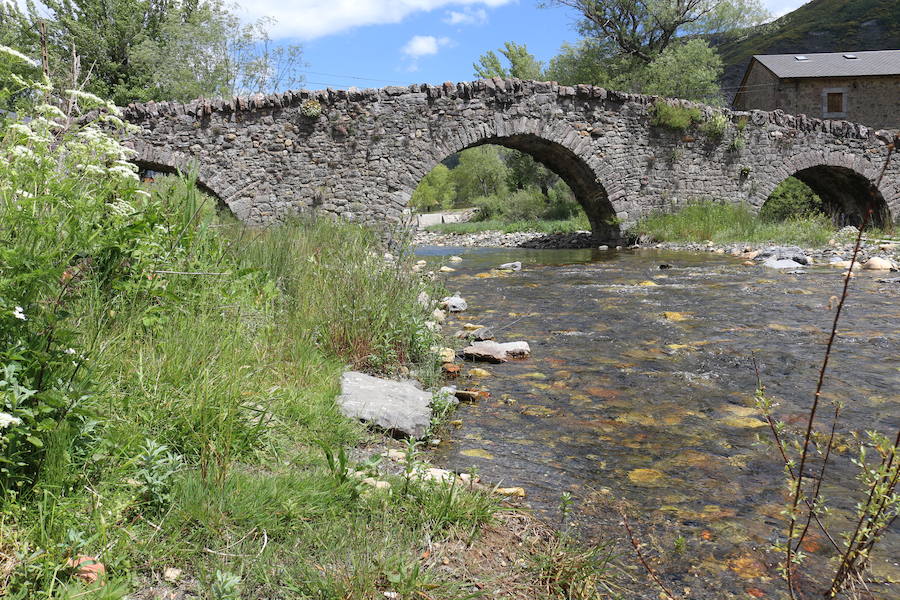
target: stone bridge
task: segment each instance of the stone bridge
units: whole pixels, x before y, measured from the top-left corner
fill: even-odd
[[[126,143],[136,149],[138,165],[164,171],[196,169],[199,183],[244,222],[256,224],[275,222],[304,211],[327,213],[375,225],[404,222],[412,192],[425,174],[449,155],[480,144],[496,144],[526,152],[567,181],[588,216],[598,242],[620,238],[620,229],[652,211],[667,210],[697,199],[718,199],[760,208],[778,184],[792,174],[806,183],[849,222],[858,220],[865,205],[875,199],[878,224],[888,224],[900,214],[900,158],[894,160],[880,186],[874,187],[888,149],[871,129],[857,124],[761,111],[735,112],[668,99],[664,102],[698,108],[707,122],[717,114],[724,115],[726,128],[721,136],[701,123],[681,132],[653,124],[655,97],[622,93],[586,85],[570,87],[549,83],[496,78],[467,83],[356,90],[297,91],[229,100],[151,103],[127,106],[125,118],[143,129]]]

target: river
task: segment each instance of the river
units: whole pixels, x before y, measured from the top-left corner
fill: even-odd
[[[527,489],[527,506],[592,544],[607,544],[616,555],[614,578],[626,598],[660,598],[635,559],[616,508],[624,503],[637,538],[667,587],[692,598],[785,597],[771,545],[785,530],[780,514],[785,505],[783,465],[769,433],[754,405],[754,354],[767,392],[778,401],[777,414],[793,429],[804,426],[842,279],[838,270],[822,266],[797,275],[742,265],[736,258],[649,250],[626,251],[420,248],[417,253],[437,264],[453,253],[464,258],[447,277],[447,287],[468,299],[469,310],[451,318],[445,329],[451,333],[467,322],[492,326],[499,341],[527,340],[533,349],[531,358],[497,365],[465,364],[458,386],[482,386],[491,396],[479,403],[461,405],[456,418],[464,422],[437,451],[435,461],[458,472],[474,470],[483,480]],[[837,456],[822,489],[834,510],[828,522],[834,532],[847,527],[856,501],[853,432],[873,428],[894,436],[900,423],[900,285],[877,283],[875,274],[861,273],[853,282],[825,385],[825,407],[816,429],[827,430],[834,400],[845,404],[838,428]],[[872,558],[875,598],[898,599],[900,536],[896,523]],[[808,566],[820,575],[834,551],[815,527],[804,545]],[[500,275],[490,269],[509,261],[522,261],[523,271]],[[487,369],[491,376],[471,379],[464,373],[475,366]],[[559,510],[565,492],[573,498],[568,511]]]

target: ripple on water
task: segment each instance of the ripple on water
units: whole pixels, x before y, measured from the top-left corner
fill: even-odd
[[[527,488],[529,505],[557,520],[560,494],[567,490],[577,499],[572,519],[587,538],[623,538],[615,505],[627,500],[640,534],[661,561],[659,569],[669,583],[691,587],[694,598],[747,597],[748,593],[778,597],[780,585],[767,550],[780,533],[783,485],[780,465],[771,449],[756,442],[768,429],[753,407],[754,375],[750,354],[756,355],[768,393],[780,401],[779,412],[790,425],[802,426],[831,319],[830,297],[840,292],[841,278],[829,269],[812,269],[804,276],[759,273],[728,257],[657,252],[609,252],[496,249],[423,249],[422,255],[461,254],[464,259],[447,281],[469,299],[470,311],[457,316],[456,324],[475,322],[492,327],[503,341],[525,339],[533,346],[532,359],[495,366],[485,381],[492,399],[461,407],[458,416],[465,424],[438,453],[438,460],[459,471],[475,468],[486,480]],[[835,477],[822,486],[833,503],[835,524],[848,519],[855,500],[844,487],[855,475],[848,461],[852,439],[846,429],[900,428],[900,360],[895,349],[900,347],[900,290],[878,288],[873,278],[860,276],[855,281],[829,374],[826,400],[843,400],[845,428],[839,432]],[[525,266],[521,273],[477,278],[498,264],[519,260]],[[900,556],[900,534],[891,532],[880,549],[881,557]],[[815,556],[828,556],[828,544],[814,535],[803,549]],[[874,566],[882,578],[900,578],[898,567],[881,559]],[[653,590],[634,588],[635,597],[657,597]],[[659,263],[674,265],[660,277]],[[678,538],[687,549],[675,552]]]

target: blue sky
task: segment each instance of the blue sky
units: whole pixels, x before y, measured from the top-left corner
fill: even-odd
[[[564,7],[538,8],[538,0],[257,0],[253,2],[241,0],[239,11],[244,19],[266,16],[275,17],[278,22],[272,33],[280,40],[303,43],[307,70],[305,87],[312,89],[328,87],[380,87],[393,84],[438,83],[473,79],[472,63],[484,52],[501,47],[508,40],[524,43],[540,60],[546,61],[555,54],[563,42],[577,40],[574,27],[578,14]],[[805,0],[762,0],[774,15],[783,14],[803,4]]]

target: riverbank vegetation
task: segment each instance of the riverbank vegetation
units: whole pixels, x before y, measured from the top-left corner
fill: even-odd
[[[432,307],[420,295],[440,296],[440,285],[415,272],[405,249],[387,257],[376,234],[358,225],[301,219],[267,231],[242,228],[187,176],[141,184],[129,152],[109,132],[126,127],[108,102],[80,90],[57,95],[30,58],[0,46],[0,67],[15,64],[19,72],[39,79],[35,85],[0,68],[4,98],[16,98],[17,114],[7,114],[0,125],[0,146],[7,160],[0,164],[0,548],[0,595],[14,600],[67,599],[113,600],[185,595],[211,600],[246,598],[470,598],[475,587],[500,593],[507,584],[524,597],[568,598],[566,590],[605,576],[606,560],[586,561],[578,550],[564,550],[558,535],[528,516],[509,514],[487,489],[415,476],[424,458],[414,443],[405,444],[404,465],[393,470],[378,465],[385,445],[401,446],[341,416],[335,402],[340,374],[349,368],[435,383],[439,337],[428,324]],[[470,568],[469,550],[486,531],[493,551],[516,563],[515,575],[501,575],[501,559]],[[88,110],[100,115],[95,122],[81,119]]]

